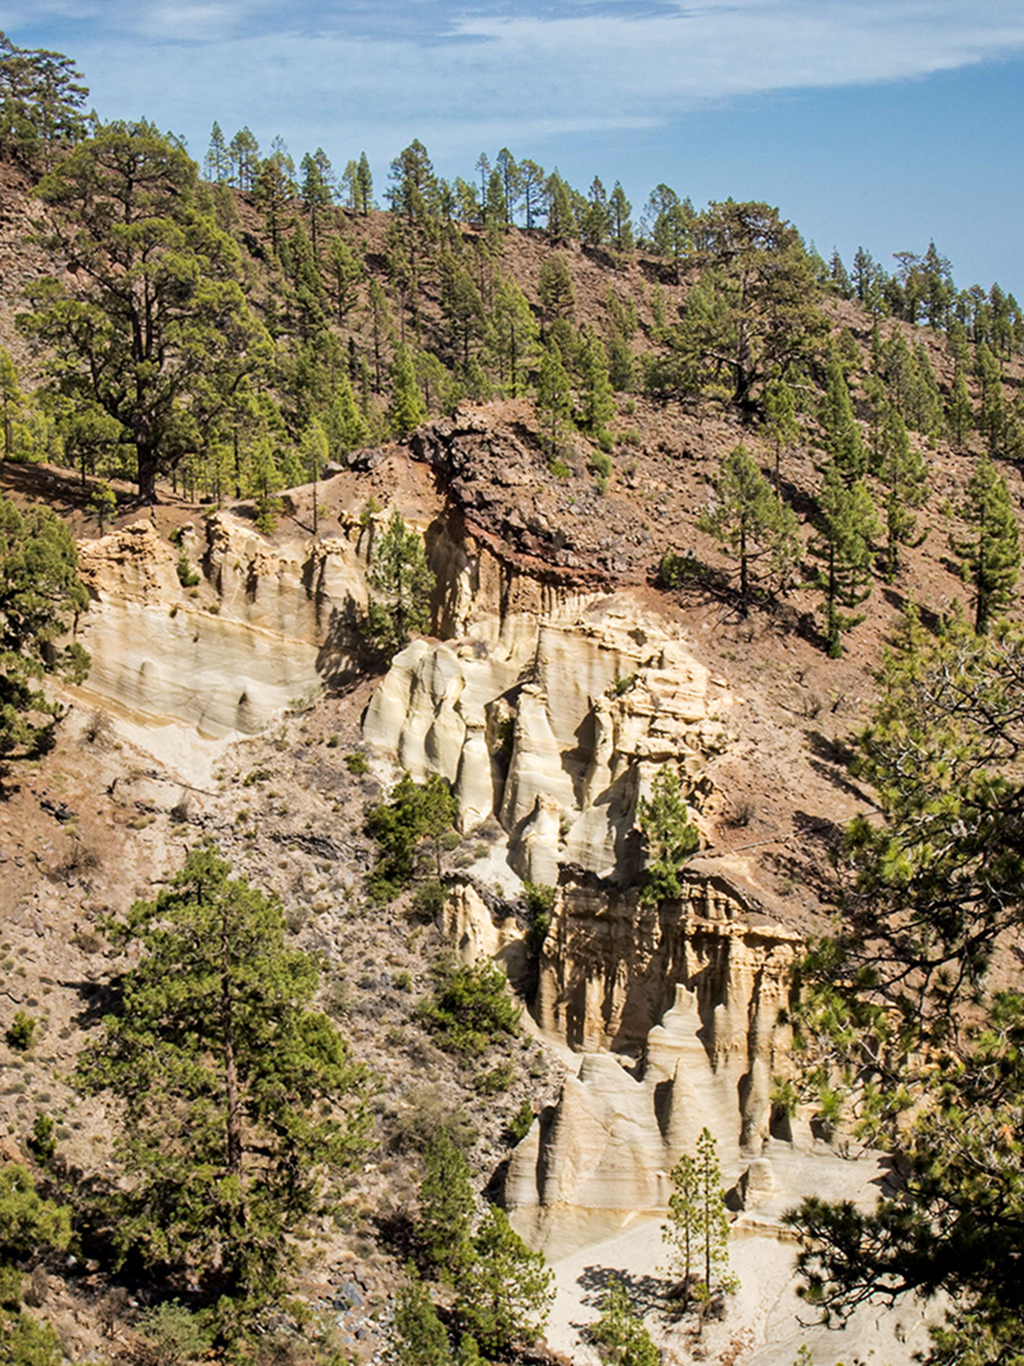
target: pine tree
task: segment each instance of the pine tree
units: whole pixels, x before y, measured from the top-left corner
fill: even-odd
[[[786,580],[799,552],[798,524],[795,514],[778,499],[746,447],[740,444],[725,459],[715,483],[717,506],[698,517],[698,527],[716,537],[725,551],[735,557],[739,564],[741,608],[746,613],[751,595],[751,566],[766,557],[780,581]]]
[[[137,901],[112,935],[136,951],[117,986],[122,1009],[105,1019],[103,1036],[82,1054],[79,1081],[88,1093],[107,1092],[118,1100],[122,1122],[115,1146],[126,1183],[114,1234],[122,1253],[134,1247],[151,1263],[170,1264],[233,1297],[241,1316],[277,1295],[290,1258],[291,1238],[317,1212],[328,1180],[350,1168],[363,1151],[368,1124],[362,1075],[328,1017],[310,1008],[319,981],[315,960],[288,945],[282,905],[237,878],[210,844],[196,849],[154,902]]]
[[[678,774],[667,764],[659,768],[652,785],[650,796],[639,800],[637,822],[644,836],[645,848],[645,864],[640,887],[640,904],[657,907],[662,901],[678,901],[683,893],[679,873],[682,864],[700,847],[700,832],[691,819]]]
[[[358,406],[348,376],[343,374],[336,380],[336,390],[324,422],[332,459],[343,458],[367,444],[368,432],[366,421]]]
[[[975,586],[975,630],[980,635],[987,633],[995,610],[1012,604],[1018,579],[1021,556],[1019,529],[1005,481],[986,457],[978,463],[968,485],[966,500],[959,514],[974,532],[967,538],[950,537],[951,548],[961,559],[963,576]]]
[[[878,475],[884,488],[887,534],[885,558],[885,577],[887,583],[894,583],[899,565],[899,549],[901,545],[913,547],[922,544],[927,532],[917,537],[917,519],[913,513],[927,504],[930,495],[928,467],[919,450],[912,449],[903,420],[894,409],[889,409],[884,423],[880,444]]]
[[[427,563],[421,536],[414,530],[407,529],[400,512],[395,508],[385,532],[373,546],[367,578],[371,592],[371,601],[362,631],[371,646],[387,660],[407,643],[411,632],[424,632],[429,626],[430,596],[434,587],[434,576]]]
[[[609,421],[616,413],[616,402],[610,379],[607,356],[603,342],[594,329],[588,327],[584,334],[584,343],[581,361],[583,385],[580,426],[594,437],[600,437]]]
[[[402,1366],[452,1366],[452,1357],[447,1334],[424,1286],[418,1278],[413,1278],[399,1289],[395,1299],[394,1326],[397,1333],[396,1356]]]
[[[375,277],[370,284],[367,310],[369,314],[374,365],[374,387],[376,392],[380,394],[383,384],[384,358],[386,348],[391,345],[394,334],[394,324],[387,298],[383,288]]]
[[[328,438],[323,425],[318,418],[314,417],[306,425],[301,433],[300,446],[304,475],[312,485],[313,536],[318,536],[318,484],[330,455]]]
[[[500,171],[497,167],[491,171],[487,181],[484,215],[485,223],[493,231],[502,233],[506,230],[509,220],[508,206],[505,191],[505,183]]]
[[[18,380],[17,373],[10,355],[6,348],[0,346],[0,422],[2,426],[3,448],[3,458],[8,461],[15,457],[16,446],[15,442],[16,422],[21,412],[24,399]]]
[[[966,434],[973,424],[973,409],[962,369],[958,364],[946,408],[946,423],[950,439],[958,453],[963,454],[965,447]]]
[[[674,1191],[669,1199],[669,1219],[661,1228],[661,1239],[671,1248],[669,1269],[677,1275],[688,1292],[690,1280],[698,1255],[702,1222],[701,1217],[697,1163],[692,1155],[682,1154],[670,1173]]]
[[[89,605],[88,594],[78,575],[77,547],[66,523],[46,507],[20,513],[11,502],[0,497],[0,760],[15,754],[32,755],[49,747],[55,726],[64,713],[60,703],[47,699],[36,683],[47,673],[70,682],[81,682],[88,672],[89,657],[77,642],[62,647],[58,644]]]
[[[546,230],[549,240],[558,246],[578,237],[578,226],[569,187],[556,170],[548,178],[545,184],[545,193],[547,204],[547,219]]]
[[[428,415],[417,380],[412,360],[406,347],[400,343],[396,348],[391,368],[392,392],[388,415],[392,431],[399,436],[405,436],[423,423]]]
[[[640,1316],[634,1312],[622,1280],[615,1278],[602,1302],[600,1318],[587,1329],[587,1338],[597,1346],[602,1360],[612,1366],[659,1366],[660,1356]]]
[[[542,213],[545,200],[547,180],[543,168],[529,159],[519,162],[519,170],[526,220],[526,229],[532,229],[535,225],[535,215]]]
[[[797,420],[795,396],[788,384],[782,379],[774,379],[765,388],[766,424],[775,449],[774,478],[776,495],[781,498],[781,459],[783,450],[789,450],[797,444],[802,431]]]
[[[506,215],[506,224],[511,226],[522,192],[522,174],[509,149],[502,147],[497,156],[495,166],[497,171],[501,176]]]
[[[697,1140],[695,1156],[683,1154],[671,1173],[674,1190],[669,1202],[669,1219],[662,1227],[662,1238],[673,1250],[671,1267],[679,1273],[688,1294],[704,1305],[715,1292],[732,1293],[739,1287],[736,1278],[729,1271],[728,1237],[729,1229],[725,1196],[714,1137],[706,1126]],[[701,1264],[703,1268],[703,1279],[692,1280]]]
[[[19,315],[18,326],[47,345],[55,357],[50,387],[75,402],[103,410],[117,428],[123,444],[134,449],[140,498],[155,501],[157,474],[171,471],[184,456],[194,453],[200,440],[197,413],[205,405],[224,407],[245,374],[267,362],[270,337],[247,308],[240,284],[241,262],[238,247],[199,207],[196,168],[183,151],[145,124],[102,125],[95,137],[76,146],[39,185],[37,193],[55,208],[44,242],[54,253],[79,262],[76,279],[45,279],[30,286],[31,312]]]
[[[368,216],[373,206],[373,184],[371,171],[365,151],[360,156],[356,171],[355,182],[357,194],[357,207],[363,216]]]
[[[554,1299],[554,1278],[541,1253],[531,1252],[512,1228],[503,1210],[489,1206],[474,1239],[475,1258],[460,1282],[454,1312],[462,1330],[472,1335],[483,1351],[489,1355],[503,1356],[516,1347],[534,1342],[543,1331]]]
[[[837,658],[842,654],[842,635],[864,620],[864,615],[845,615],[840,608],[852,609],[866,601],[871,594],[871,568],[879,530],[876,511],[869,491],[861,479],[848,484],[843,472],[833,460],[826,466],[819,494],[814,536],[809,547],[811,553],[824,563],[815,576],[824,596],[827,647],[830,657]]]
[[[211,131],[209,147],[204,162],[204,168],[208,180],[218,184],[223,183],[229,178],[231,169],[231,158],[222,131],[218,122],[214,121]]]
[[[442,1281],[454,1285],[472,1258],[471,1231],[474,1215],[474,1198],[465,1157],[455,1145],[447,1128],[441,1125],[434,1132],[425,1156],[425,1173],[419,1189],[420,1212],[416,1224],[416,1236],[426,1269],[437,1273]]]
[[[866,474],[867,457],[859,427],[854,416],[846,381],[838,362],[832,361],[828,368],[827,390],[820,414],[823,431],[824,448],[849,485]]]
[[[302,206],[309,219],[311,240],[314,253],[319,258],[321,234],[329,219],[334,194],[333,171],[329,160],[321,148],[317,148],[315,155],[305,154],[300,164],[302,179],[300,191]]]
[[[575,307],[575,293],[568,260],[563,252],[555,252],[545,258],[540,270],[538,280],[538,294],[544,317],[549,321],[557,318],[568,319],[572,317]]]
[[[230,160],[234,170],[232,182],[239,190],[249,191],[253,189],[260,164],[259,153],[259,144],[247,125],[237,132],[232,139],[228,149]]]
[[[619,252],[628,253],[634,249],[634,235],[630,216],[632,206],[626,197],[620,182],[616,181],[608,203],[611,237],[615,247]]]
[[[709,1294],[718,1288],[729,1293],[736,1289],[735,1279],[729,1272],[728,1238],[729,1230],[725,1197],[717,1155],[716,1143],[709,1129],[705,1126],[697,1141],[696,1168],[700,1214],[701,1247],[704,1264],[704,1284]]]
[[[550,454],[553,458],[559,447],[560,435],[564,424],[570,420],[573,406],[569,378],[565,370],[558,347],[550,339],[543,349],[537,385],[536,406],[542,418],[547,423],[547,440]]]
[[[51,1326],[40,1323],[21,1308],[24,1271],[47,1250],[61,1251],[67,1247],[71,1236],[69,1210],[39,1196],[30,1172],[19,1164],[8,1161],[0,1171],[0,1361],[11,1366],[57,1366],[65,1357],[59,1340]]]
[[[343,326],[346,318],[358,302],[360,285],[364,277],[364,270],[362,260],[342,236],[331,238],[324,268],[327,292],[333,305],[338,326]]]
[[[488,320],[487,351],[497,367],[500,379],[510,397],[517,398],[523,392],[528,371],[537,363],[539,332],[535,318],[524,293],[512,278],[502,276],[499,280]]]
[[[987,344],[982,341],[977,350],[976,359],[977,373],[981,394],[981,399],[978,417],[978,429],[986,443],[990,456],[1001,454],[1006,412],[1000,367]]]

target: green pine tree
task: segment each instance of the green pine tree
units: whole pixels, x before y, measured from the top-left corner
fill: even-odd
[[[558,450],[564,425],[570,421],[573,408],[572,394],[568,375],[564,367],[558,346],[550,339],[545,345],[542,353],[537,386],[536,405],[546,429],[546,438],[550,456],[554,458]]]
[[[726,457],[714,485],[717,501],[716,506],[700,515],[697,522],[699,528],[715,536],[725,551],[736,559],[739,565],[741,607],[746,614],[751,596],[752,579],[751,568],[762,559],[767,559],[779,580],[785,582],[799,554],[798,524],[795,514],[781,503],[746,447],[740,444]]]
[[[281,902],[230,876],[231,867],[207,844],[195,850],[154,902],[137,901],[111,935],[130,948],[132,964],[118,981],[119,1010],[105,1018],[103,1033],[81,1056],[78,1082],[88,1093],[106,1093],[117,1100],[121,1123],[114,1147],[125,1179],[114,1236],[123,1256],[135,1248],[149,1264],[168,1264],[231,1297],[238,1321],[279,1294],[297,1234],[311,1217],[321,1214],[328,1182],[353,1166],[364,1150],[368,1124],[362,1072],[327,1016],[311,1008],[319,976],[314,959],[289,945]]]
[[[869,490],[861,479],[848,484],[843,472],[833,460],[826,466],[819,494],[814,536],[809,545],[810,553],[823,562],[815,577],[824,597],[826,638],[829,657],[838,658],[842,653],[842,635],[864,620],[864,615],[847,615],[841,608],[853,609],[868,599],[871,592],[871,570],[879,528],[875,508]]]
[[[595,437],[599,437],[616,411],[615,395],[611,384],[606,350],[600,336],[589,326],[585,331],[581,362],[583,385],[580,426]]]
[[[401,1366],[452,1366],[452,1356],[447,1334],[426,1289],[420,1280],[414,1277],[399,1289],[395,1300],[394,1325],[397,1335],[396,1354]]]
[[[488,319],[487,350],[492,364],[496,365],[502,386],[513,399],[524,393],[528,372],[536,365],[539,354],[537,323],[525,295],[517,283],[510,277],[500,277]]]
[[[834,360],[828,367],[827,391],[820,415],[823,431],[824,448],[836,468],[840,471],[848,485],[861,478],[867,471],[867,457],[859,427],[854,416],[847,385],[840,366]]]
[[[391,368],[392,390],[391,401],[388,411],[388,418],[392,431],[399,436],[408,435],[425,421],[428,415],[419,386],[411,357],[406,347],[400,343],[396,346]]]
[[[587,1336],[597,1347],[602,1360],[612,1366],[659,1366],[659,1352],[651,1339],[642,1319],[633,1309],[622,1281],[616,1278],[612,1282],[602,1302],[600,1318],[587,1329]]]
[[[638,806],[638,823],[643,833],[646,846],[645,865],[641,883],[640,898],[642,904],[656,906],[666,900],[677,900],[683,895],[678,871],[686,859],[700,847],[700,833],[691,820],[678,775],[674,768],[666,764],[659,768],[652,785],[650,797],[640,799]]]
[[[801,430],[797,420],[795,394],[784,380],[776,378],[769,382],[765,389],[765,403],[766,425],[775,451],[774,470],[774,480],[776,495],[781,498],[781,463],[783,451],[792,449],[800,440]]]
[[[412,632],[426,632],[430,619],[430,598],[436,578],[428,566],[421,536],[417,531],[407,528],[399,511],[395,509],[385,532],[373,546],[367,577],[371,595],[367,616],[361,629],[369,645],[387,661],[405,646]]]
[[[512,1228],[504,1211],[491,1205],[484,1215],[474,1240],[475,1258],[460,1282],[454,1312],[462,1330],[472,1335],[481,1349],[489,1355],[502,1356],[516,1348],[533,1343],[543,1331],[554,1299],[554,1278],[541,1253],[532,1253]]]
[[[922,544],[927,532],[917,535],[917,519],[914,513],[926,505],[930,495],[928,467],[920,452],[911,448],[908,434],[902,419],[894,409],[889,409],[884,423],[880,442],[878,476],[884,488],[886,524],[885,574],[886,582],[893,583],[899,569],[899,546],[915,547]]]
[[[425,1156],[425,1173],[419,1189],[420,1212],[416,1224],[416,1235],[426,1268],[436,1273],[443,1282],[455,1284],[472,1257],[471,1231],[475,1210],[468,1166],[464,1156],[455,1145],[447,1128],[442,1126],[435,1130]]]
[[[960,557],[964,578],[975,585],[975,630],[980,635],[988,631],[994,612],[1012,603],[1018,579],[1021,558],[1019,529],[1006,483],[989,458],[978,462],[967,488],[967,497],[959,514],[972,530],[967,538],[952,536],[950,540],[951,549]]]
[[[38,1261],[45,1250],[65,1250],[71,1238],[70,1210],[38,1196],[32,1176],[24,1166],[9,1162],[0,1171],[0,1361],[6,1366],[57,1366],[65,1357],[58,1337],[49,1325],[41,1323],[22,1309],[22,1286],[25,1271]]]
[[[323,425],[318,418],[312,417],[303,429],[300,439],[300,448],[304,475],[312,485],[312,517],[314,538],[318,535],[319,524],[318,485],[330,456],[330,448],[328,438]]]
[[[367,444],[368,430],[366,422],[357,402],[347,375],[342,374],[336,382],[336,389],[325,419],[325,426],[332,459],[343,458]]]
[[[964,453],[967,434],[973,425],[974,415],[969,393],[962,369],[958,365],[946,406],[946,423],[950,441],[958,453]]]
[[[88,673],[89,657],[78,643],[60,644],[90,600],[78,573],[77,547],[66,523],[50,510],[42,507],[21,514],[10,501],[0,498],[0,760],[44,752],[51,742],[55,726],[64,713],[60,704],[46,697],[37,682],[46,674],[80,683]]]

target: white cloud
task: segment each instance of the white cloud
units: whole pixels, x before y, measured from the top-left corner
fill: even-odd
[[[481,0],[466,9],[451,0],[407,0],[384,7],[359,0],[246,0],[48,0],[14,1],[7,31],[21,43],[18,20],[79,60],[103,116],[147,116],[203,140],[213,118],[232,128],[247,122],[266,139],[279,130],[305,145],[379,148],[382,156],[416,133],[441,154],[479,146],[493,127],[505,143],[553,133],[646,127],[704,103],[772,90],[861,84],[925,75],[1024,50],[1024,7],[1014,0],[807,0],[741,0],[703,4],[551,3],[541,0]]]

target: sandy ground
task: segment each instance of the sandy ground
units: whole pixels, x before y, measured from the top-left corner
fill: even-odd
[[[782,1193],[737,1219],[730,1242],[731,1268],[740,1280],[740,1290],[729,1298],[725,1320],[707,1323],[699,1336],[691,1318],[672,1323],[662,1310],[665,1252],[658,1219],[639,1219],[616,1236],[590,1246],[554,1263],[558,1291],[547,1333],[548,1345],[579,1363],[598,1366],[597,1352],[580,1341],[581,1328],[596,1319],[609,1281],[616,1276],[626,1285],[635,1309],[644,1312],[646,1325],[661,1349],[665,1366],[701,1360],[745,1366],[793,1366],[804,1347],[806,1366],[828,1366],[855,1361],[883,1366],[904,1366],[929,1345],[927,1324],[920,1303],[908,1302],[894,1309],[884,1305],[862,1307],[845,1326],[830,1328],[815,1321],[816,1313],[797,1298],[794,1268],[797,1247],[779,1229],[780,1216],[804,1194],[817,1193],[867,1204],[875,1200],[883,1168],[871,1157],[848,1161],[820,1146],[803,1152],[773,1143],[770,1156]],[[933,1308],[927,1318],[935,1322],[939,1314]]]

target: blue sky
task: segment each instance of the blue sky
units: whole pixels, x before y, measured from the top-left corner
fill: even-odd
[[[478,153],[503,147],[560,171],[584,191],[596,173],[609,187],[620,178],[637,211],[659,180],[701,205],[712,198],[765,199],[778,207],[825,256],[837,245],[847,262],[861,243],[889,268],[894,250],[925,250],[930,236],[952,261],[958,284],[999,282],[1024,302],[1024,175],[1024,4],[1019,0],[534,0],[391,0],[41,0],[0,0],[0,25],[19,46],[52,46],[77,58],[101,118],[145,116],[184,136],[200,160],[215,118],[229,135],[247,123],[265,146],[280,133],[295,156],[322,145],[339,172],[349,157],[367,151],[380,195],[391,157],[415,136],[425,142],[440,174],[470,176]]]

